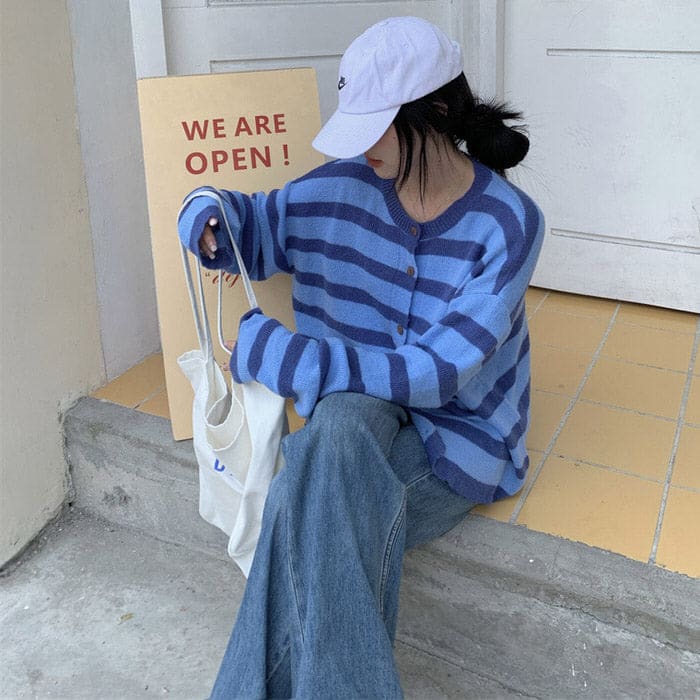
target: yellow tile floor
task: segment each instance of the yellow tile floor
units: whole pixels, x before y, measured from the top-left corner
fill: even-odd
[[[525,487],[515,497],[475,509],[482,515],[581,542],[695,577],[700,576],[700,363],[697,356],[700,339],[700,315],[549,291],[532,287],[527,294],[527,308],[531,334],[532,374],[532,418],[528,441],[532,463]],[[161,355],[153,355],[92,395],[151,414],[169,417]]]

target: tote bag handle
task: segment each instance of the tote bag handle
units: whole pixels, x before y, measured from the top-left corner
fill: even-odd
[[[197,333],[201,349],[209,356],[213,356],[212,342],[204,295],[201,266],[197,265],[199,304],[197,302],[187,254],[188,250],[185,245],[181,245],[181,251],[186,280]],[[242,281],[248,302],[251,309],[258,306],[253,288],[241,254],[234,238],[226,213],[222,196],[218,190],[210,190],[193,192],[185,198],[177,218],[190,202],[199,197],[206,197],[214,200],[218,205],[223,223],[233,250],[239,270],[239,276]],[[226,354],[231,356],[231,351],[224,345],[222,322],[222,296],[223,286],[221,276],[219,280],[217,299],[217,327],[219,344]]]

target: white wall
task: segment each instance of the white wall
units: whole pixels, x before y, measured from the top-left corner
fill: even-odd
[[[2,218],[0,260],[1,341],[0,350],[0,566],[23,548],[59,509],[66,496],[68,479],[59,420],[60,409],[105,380],[99,336],[95,277],[85,184],[77,131],[68,15],[64,1],[14,0],[0,4],[1,48],[1,156],[0,189]]]
[[[94,250],[100,327],[107,379],[114,378],[159,348],[160,342],[157,321],[146,195],[139,125],[134,56],[129,8],[129,0],[68,0],[80,139],[86,179]]]

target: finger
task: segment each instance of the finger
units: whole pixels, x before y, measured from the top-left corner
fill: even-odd
[[[210,217],[208,223],[208,227],[205,228],[205,243],[209,251],[213,253],[217,252],[217,246],[216,239],[214,231],[218,228],[218,219],[215,217]]]
[[[215,253],[217,250],[216,238],[214,232],[208,227],[206,227],[203,237],[204,239],[204,243],[208,251]]]
[[[234,351],[233,350],[235,344],[235,341],[231,340],[226,340],[224,343],[225,347],[230,351]]]
[[[215,235],[208,224],[204,229],[203,233],[199,241],[199,248],[202,255],[213,259],[217,250],[216,239]]]

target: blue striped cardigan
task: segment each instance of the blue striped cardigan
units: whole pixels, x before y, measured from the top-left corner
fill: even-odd
[[[395,193],[393,181],[378,178],[362,158],[329,162],[268,195],[223,192],[229,218],[251,279],[264,279],[278,272],[293,274],[293,303],[298,331],[292,332],[257,308],[242,317],[231,369],[235,381],[257,380],[282,396],[293,398],[298,414],[308,417],[319,399],[333,392],[351,391],[369,394],[407,407],[425,445],[434,473],[470,501],[487,503],[515,493],[523,484],[528,463],[525,441],[528,423],[530,383],[529,344],[524,298],[542,242],[544,217],[526,194],[475,160],[475,181],[468,192],[439,217],[424,224],[409,219]],[[198,241],[206,221],[217,212],[215,203],[198,197],[180,214],[179,231],[182,242],[199,257]],[[237,272],[230,245],[218,231],[216,259],[200,258],[206,267]]]

